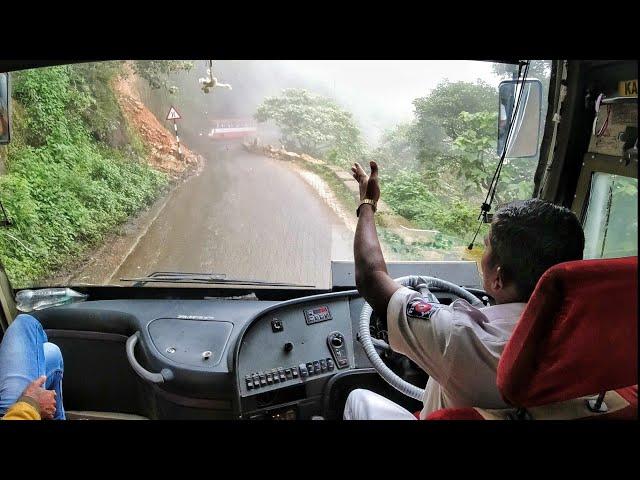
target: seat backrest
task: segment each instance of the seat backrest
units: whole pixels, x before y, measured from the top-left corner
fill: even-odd
[[[637,256],[614,259],[585,260],[561,263],[550,268],[540,279],[500,359],[497,375],[498,388],[506,402],[518,407],[530,407],[554,403],[637,384],[637,287]]]
[[[427,416],[426,420],[485,420],[475,409],[471,408],[449,408],[435,411],[431,413]]]
[[[552,411],[539,411],[534,412],[529,418],[536,419],[570,419],[593,420],[638,420],[638,384],[615,390],[616,394],[622,399],[622,406],[618,400],[615,409],[601,413],[590,412],[584,403],[572,402],[572,406],[568,406],[563,409]],[[427,416],[425,420],[495,420],[517,418],[517,409],[491,410],[486,410],[478,408],[448,408],[435,411]],[[420,412],[416,412],[416,417],[420,420]]]
[[[615,390],[629,405],[619,411],[593,418],[637,419],[637,360],[638,287],[637,256],[613,259],[573,261],[553,266],[541,277],[500,359],[497,375],[497,385],[504,399],[513,406],[527,408],[558,403],[611,390]],[[427,420],[468,420],[484,418],[474,408],[460,409],[444,409],[432,413]]]

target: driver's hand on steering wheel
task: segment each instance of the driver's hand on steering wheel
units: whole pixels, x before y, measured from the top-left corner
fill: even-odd
[[[380,197],[380,191],[378,177],[378,167],[376,161],[370,161],[371,174],[369,177],[358,162],[355,162],[351,168],[352,175],[359,184],[360,201],[366,199],[370,199],[377,203]]]

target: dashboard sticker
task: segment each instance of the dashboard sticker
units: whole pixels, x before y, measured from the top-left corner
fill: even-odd
[[[332,320],[332,316],[328,307],[326,306],[322,306],[303,310],[306,324],[309,325],[330,320]]]

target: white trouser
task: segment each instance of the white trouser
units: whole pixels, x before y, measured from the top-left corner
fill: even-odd
[[[386,398],[371,391],[363,389],[355,389],[349,395],[345,407],[343,418],[346,420],[416,420],[416,417],[410,412],[399,405]]]

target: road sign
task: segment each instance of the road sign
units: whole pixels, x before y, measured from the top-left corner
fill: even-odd
[[[167,116],[167,120],[172,120],[181,119],[181,117],[174,107],[172,105]]]

